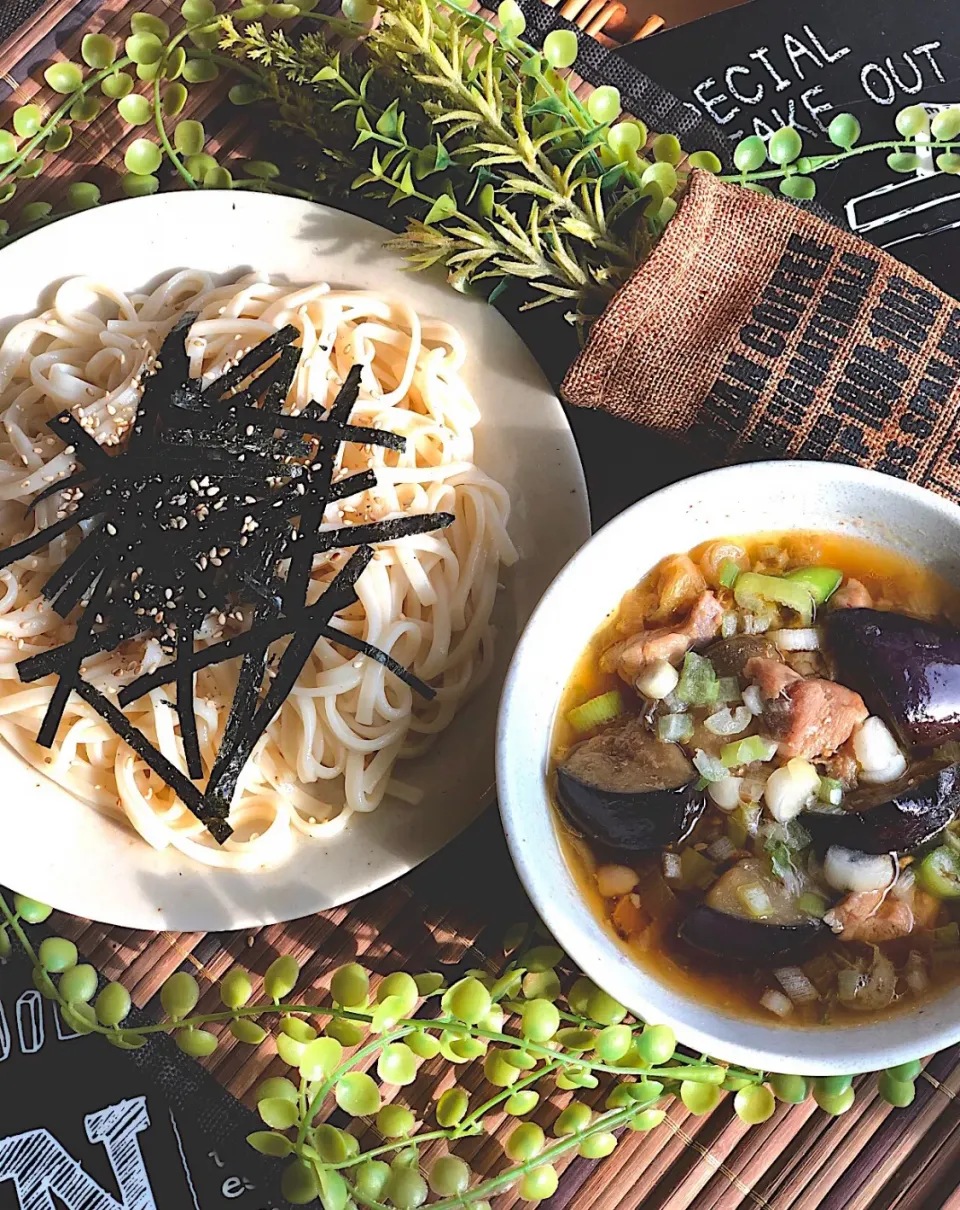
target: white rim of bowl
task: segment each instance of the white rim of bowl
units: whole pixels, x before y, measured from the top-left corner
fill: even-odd
[[[535,805],[514,795],[510,770],[514,756],[511,738],[513,689],[520,680],[541,618],[552,606],[553,601],[578,574],[586,552],[602,535],[605,542],[620,530],[630,531],[635,513],[654,507],[669,509],[672,498],[685,496],[692,484],[715,483],[721,488],[725,479],[742,475],[748,466],[789,476],[827,474],[837,483],[865,486],[891,497],[911,500],[940,514],[960,532],[960,507],[927,489],[879,472],[845,464],[793,459],[740,464],[703,472],[671,484],[634,503],[596,532],[567,563],[544,594],[525,627],[508,668],[499,708],[496,743],[496,765],[499,809],[511,857],[521,881],[544,923],[580,969],[644,1020],[670,1025],[683,1045],[734,1064],[771,1071],[812,1076],[875,1071],[917,1058],[919,1048],[926,1055],[960,1042],[960,1016],[954,1024],[923,1035],[922,1043],[913,1030],[902,1029],[903,1042],[869,1044],[870,1030],[893,1021],[916,1023],[916,1014],[905,1013],[862,1025],[798,1029],[783,1025],[757,1023],[757,1029],[767,1035],[780,1035],[784,1041],[783,1049],[764,1043],[749,1045],[726,1040],[721,1032],[695,1027],[629,988],[627,979],[618,975],[615,959],[629,955],[595,917],[591,908],[584,902],[584,923],[571,920],[558,911],[549,881],[519,835],[520,821]],[[850,1044],[834,1060],[792,1056],[790,1039],[826,1037],[844,1037]],[[543,797],[535,806],[553,812],[543,770]],[[662,984],[665,993],[689,1002],[689,997]],[[715,1015],[719,1026],[726,1016],[718,1010]],[[651,973],[635,968],[654,983]]]

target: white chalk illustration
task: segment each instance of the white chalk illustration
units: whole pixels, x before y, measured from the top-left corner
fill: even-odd
[[[877,232],[872,241],[882,248],[889,248],[960,227],[960,178],[937,171],[928,135],[917,138],[916,150],[920,163],[914,173],[848,200],[845,205],[845,215],[851,230],[860,235]],[[933,225],[926,225],[927,218],[916,218],[938,208],[943,208],[942,222],[937,215]],[[931,118],[950,105],[924,103],[923,107]]]
[[[119,1202],[93,1179],[78,1160],[69,1153],[47,1129],[37,1129],[0,1140],[0,1184],[11,1180],[19,1202],[19,1210],[56,1210],[63,1205],[69,1210],[157,1210],[137,1136],[151,1125],[144,1096],[112,1105],[85,1116],[84,1121],[87,1137],[92,1144],[103,1144],[122,1198]]]

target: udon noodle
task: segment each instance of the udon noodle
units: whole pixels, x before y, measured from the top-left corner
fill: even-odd
[[[362,469],[376,470],[377,488],[328,506],[324,527],[444,510],[457,518],[448,530],[381,544],[357,586],[358,603],[334,618],[334,625],[379,646],[438,690],[427,704],[383,666],[320,638],[295,687],[245,766],[228,818],[236,834],[220,848],[174,794],[77,694],[72,695],[52,749],[39,748],[34,739],[53,690],[53,677],[26,686],[19,681],[15,663],[67,640],[72,630],[40,596],[41,585],[77,544],[75,533],[58,537],[36,554],[0,571],[0,734],[21,756],[88,805],[128,822],[151,846],[170,846],[211,865],[257,870],[282,860],[298,835],[325,837],[341,829],[355,812],[372,812],[386,795],[416,803],[418,790],[393,776],[396,760],[423,754],[491,667],[493,640],[491,620],[500,566],[517,558],[507,531],[509,495],[473,464],[473,431],[480,413],[459,373],[467,353],[462,338],[450,324],[422,317],[400,300],[365,291],[272,284],[254,274],[220,287],[203,272],[186,269],[146,293],[125,294],[96,279],[73,279],[60,286],[50,309],[13,327],[0,347],[0,537],[6,545],[55,520],[61,501],[55,495],[27,513],[34,495],[74,467],[73,458],[44,425],[67,406],[102,446],[120,445],[135,413],[144,377],[175,318],[187,311],[198,312],[187,339],[191,375],[210,382],[248,348],[289,322],[302,332],[302,353],[285,410],[296,413],[313,400],[329,405],[352,364],[362,363],[361,392],[351,420],[396,431],[408,439],[405,453],[354,445],[342,446],[334,478]],[[239,665],[233,661],[199,671],[195,689],[197,723],[205,775],[211,769],[227,716]],[[83,675],[108,695],[165,660],[157,640],[145,639],[87,658]],[[182,772],[186,770],[172,687],[155,689],[124,710],[128,717]],[[348,556],[337,552],[315,556],[308,602],[312,603]],[[209,617],[198,637],[203,644],[244,628],[240,620]]]

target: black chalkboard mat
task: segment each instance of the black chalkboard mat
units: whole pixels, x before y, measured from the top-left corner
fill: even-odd
[[[756,133],[766,138],[774,129],[792,123],[802,134],[807,152],[820,153],[831,150],[824,132],[835,113],[853,112],[863,125],[863,142],[895,138],[894,116],[904,106],[923,103],[931,112],[960,102],[960,3],[956,0],[754,0],[627,46],[620,54],[719,126],[731,148],[744,135]],[[817,176],[818,202],[862,236],[909,264],[955,296],[960,296],[960,178],[933,172],[932,165],[906,177],[890,172],[883,153],[861,156]]]
[[[77,1036],[64,1024],[55,1005],[33,988],[30,966],[20,952],[0,966],[0,1210],[240,1210],[291,1210],[278,1191],[282,1164],[259,1155],[246,1142],[246,1135],[263,1127],[258,1117],[229,1095],[198,1063],[181,1053],[169,1037],[158,1035],[139,1051],[120,1051],[97,1036]],[[130,1024],[146,1024],[147,1015],[135,1009]]]

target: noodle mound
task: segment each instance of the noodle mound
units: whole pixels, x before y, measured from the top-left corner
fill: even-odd
[[[104,447],[122,443],[135,415],[144,375],[179,314],[198,312],[187,338],[191,376],[211,382],[244,351],[288,323],[301,330],[302,354],[285,409],[296,414],[313,399],[328,407],[353,363],[362,363],[361,390],[351,421],[394,431],[407,438],[406,452],[343,445],[333,478],[371,468],[378,486],[326,508],[323,529],[444,510],[456,516],[448,530],[381,544],[357,585],[358,603],[334,617],[333,625],[384,650],[438,691],[428,704],[384,667],[322,638],[241,775],[228,820],[236,832],[221,848],[174,794],[89,706],[73,693],[51,750],[34,741],[56,681],[21,684],[15,664],[70,639],[72,628],[40,596],[41,586],[78,543],[75,530],[0,572],[0,735],[26,760],[90,806],[126,821],[153,847],[173,847],[206,864],[256,871],[284,860],[298,834],[327,837],[343,828],[353,813],[373,811],[387,794],[415,804],[418,789],[393,777],[395,762],[422,754],[491,667],[493,644],[491,618],[500,567],[517,559],[506,529],[510,504],[507,492],[473,464],[473,432],[480,413],[459,374],[467,353],[461,336],[447,323],[421,318],[403,302],[365,291],[337,290],[323,283],[293,289],[252,275],[220,287],[205,272],[179,271],[148,293],[126,295],[94,279],[73,279],[60,286],[50,309],[13,327],[0,348],[0,538],[6,546],[55,521],[64,498],[56,494],[28,513],[34,495],[74,468],[72,454],[44,426],[66,407]],[[238,660],[204,669],[195,678],[196,717],[205,777],[214,763],[236,682]],[[85,659],[84,678],[109,695],[166,659],[152,637]],[[179,770],[186,769],[172,687],[155,689],[123,711]],[[314,602],[348,556],[336,552],[315,556],[308,602]],[[202,646],[245,629],[240,617],[208,617],[198,637]],[[268,678],[284,644],[272,648]]]

